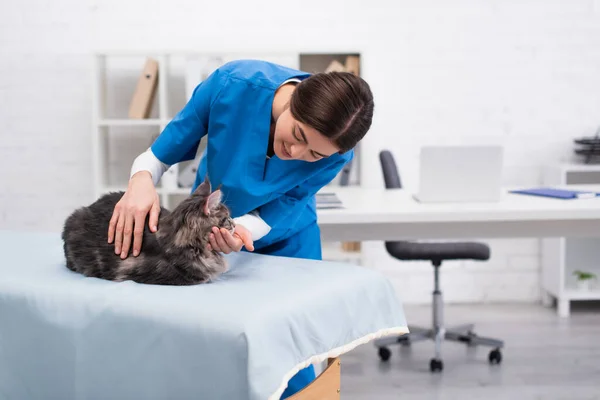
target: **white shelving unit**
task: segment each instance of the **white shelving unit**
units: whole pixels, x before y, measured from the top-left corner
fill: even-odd
[[[597,238],[573,238],[569,237],[555,238],[546,238],[542,239],[541,255],[542,259],[542,275],[543,303],[549,307],[556,301],[558,313],[561,317],[568,317],[570,313],[570,301],[600,300],[600,281],[589,290],[578,289],[575,276],[573,276],[573,271],[580,270],[594,273],[600,277],[600,231]],[[562,164],[546,168],[544,175],[544,185],[552,185],[600,184],[600,165],[570,164]]]
[[[136,156],[146,150],[188,100],[192,90],[217,67],[231,60],[252,58],[267,60],[298,69],[316,73],[314,68],[322,69],[332,60],[342,61],[347,55],[360,55],[356,52],[343,50],[326,53],[297,52],[279,53],[245,53],[165,52],[119,52],[111,51],[99,52],[93,55],[93,75],[92,152],[94,197],[113,191],[126,191],[130,168]],[[129,105],[145,62],[149,57],[158,61],[158,83],[151,114],[148,119],[128,119]],[[179,170],[186,166],[180,163],[172,166],[162,177],[157,187],[162,207],[173,208],[184,196],[189,195],[191,188],[178,186]],[[345,252],[336,244],[326,243],[323,250],[324,259],[360,262],[360,253]],[[360,163],[357,150],[349,184],[358,184]],[[198,154],[204,150],[205,140],[201,141]]]
[[[169,79],[165,79],[167,68],[167,55],[154,53],[139,54],[125,53],[99,53],[94,55],[93,73],[93,110],[92,119],[93,127],[92,154],[94,177],[94,197],[98,197],[102,194],[112,191],[126,190],[129,172],[123,169],[121,179],[116,180],[111,177],[110,147],[112,139],[116,136],[125,142],[125,146],[131,146],[132,142],[139,139],[139,135],[131,135],[132,131],[142,132],[147,136],[147,140],[141,142],[135,154],[139,154],[150,145],[152,138],[162,131],[172,117],[168,111],[168,93]],[[132,96],[146,58],[152,58],[157,60],[159,65],[159,79],[153,109],[155,115],[158,108],[158,114],[146,119],[129,119],[127,115],[129,102]],[[170,192],[164,188],[160,186],[161,203],[168,205]],[[127,161],[131,167],[133,160],[131,151],[127,160],[123,160],[123,165]],[[116,79],[112,80],[115,76],[119,76],[130,84],[122,84]],[[178,167],[174,166],[173,171]]]

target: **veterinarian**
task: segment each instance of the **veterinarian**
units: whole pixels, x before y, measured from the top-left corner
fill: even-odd
[[[229,207],[236,223],[235,234],[213,228],[207,247],[225,253],[244,250],[265,254],[321,260],[320,232],[318,227],[314,195],[334,178],[353,157],[353,149],[371,127],[374,104],[369,86],[363,79],[352,74],[335,72],[311,74],[263,61],[243,60],[228,63],[220,67],[195,88],[190,100],[165,128],[150,148],[134,160],[127,191],[115,208],[108,232],[108,241],[115,244],[115,253],[127,258],[131,247],[135,257],[139,254],[145,219],[149,215],[149,228],[156,232],[160,207],[155,187],[162,175],[171,165],[195,158],[200,140],[207,134],[207,148],[199,165],[193,191],[208,175],[213,188],[221,187],[225,204]],[[282,398],[286,398],[300,390],[316,377],[312,366],[301,371],[291,379]]]

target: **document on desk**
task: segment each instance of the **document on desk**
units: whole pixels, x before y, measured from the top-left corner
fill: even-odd
[[[316,197],[316,205],[317,209],[336,209],[343,208],[343,204],[339,198],[335,193],[331,192],[326,192],[322,193],[317,193],[315,197]]]
[[[545,197],[561,199],[573,199],[594,198],[600,195],[600,193],[592,192],[588,191],[560,189],[547,187],[537,188],[519,190],[515,190],[511,191],[511,193],[528,195]]]

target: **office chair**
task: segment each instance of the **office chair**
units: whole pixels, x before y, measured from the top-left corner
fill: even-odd
[[[503,341],[496,339],[477,336],[473,331],[474,325],[468,324],[446,329],[443,324],[443,306],[442,293],[440,289],[439,270],[443,261],[450,260],[473,260],[484,261],[490,258],[490,249],[486,244],[474,242],[453,242],[421,243],[409,241],[388,241],[384,243],[388,254],[399,260],[421,260],[430,261],[434,268],[434,284],[432,309],[433,313],[433,325],[431,329],[419,327],[409,327],[410,333],[406,335],[381,339],[375,342],[381,360],[386,361],[390,358],[391,352],[387,345],[396,343],[407,345],[420,340],[432,339],[435,343],[435,357],[430,360],[430,372],[439,372],[443,370],[443,363],[441,357],[441,346],[443,340],[462,342],[469,345],[484,345],[493,347],[489,354],[488,359],[491,364],[499,364],[503,358],[500,349],[504,347]],[[393,156],[389,150],[380,151],[380,160],[386,188],[391,189],[402,189],[401,182]]]

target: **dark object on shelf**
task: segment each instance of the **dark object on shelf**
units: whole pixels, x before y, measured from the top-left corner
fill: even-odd
[[[592,160],[595,156],[596,158],[600,157],[600,128],[598,128],[594,137],[586,137],[574,139],[574,143],[581,147],[575,149],[575,153],[582,156],[585,156],[585,163],[587,164],[591,163]]]

